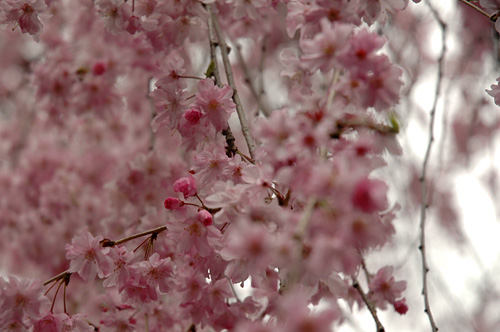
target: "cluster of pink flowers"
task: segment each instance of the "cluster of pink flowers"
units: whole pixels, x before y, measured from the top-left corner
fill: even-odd
[[[0,170],[0,234],[11,241],[11,247],[0,243],[9,272],[21,275],[32,269],[38,281],[10,277],[0,280],[0,331],[143,331],[227,331],[247,332],[264,331],[330,331],[333,325],[345,322],[340,303],[391,311],[403,315],[409,310],[405,296],[406,284],[389,262],[377,267],[373,274],[366,270],[365,257],[392,241],[398,204],[388,199],[389,185],[374,174],[386,165],[385,156],[399,156],[402,152],[396,136],[400,127],[394,113],[403,93],[403,70],[388,56],[386,37],[375,31],[408,6],[408,0],[288,0],[118,1],[4,0],[0,5],[0,25],[10,27],[0,37],[27,34],[40,44],[24,50],[21,40],[12,40],[11,48],[20,54],[34,52],[28,60],[5,55],[20,74],[11,86],[0,79],[0,104],[21,118],[13,126],[0,126],[0,152],[8,157]],[[443,201],[443,220],[450,216],[447,191],[436,191],[434,195]],[[500,106],[500,87],[494,84],[488,92]],[[498,11],[495,1],[480,1],[485,9]],[[23,106],[13,112],[8,108],[15,103]]]

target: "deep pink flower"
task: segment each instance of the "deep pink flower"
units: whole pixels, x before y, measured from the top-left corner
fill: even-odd
[[[184,206],[184,202],[174,197],[168,197],[164,202],[164,206],[166,209],[173,210],[177,209],[183,206]]]
[[[231,98],[233,94],[232,88],[227,85],[221,88],[217,87],[212,79],[199,80],[198,87],[198,92],[196,95],[196,100],[195,105],[198,106],[207,114],[208,118],[218,132],[227,127],[227,122],[230,116],[234,111],[236,106]]]
[[[201,209],[200,211],[199,209],[197,216],[198,220],[206,226],[208,226],[212,225],[213,219],[212,214],[206,210],[205,209]]]
[[[363,178],[358,181],[354,189],[352,196],[352,201],[353,205],[363,211],[363,212],[370,213],[383,210],[387,208],[387,200],[386,196],[387,190],[387,186],[384,182],[377,180],[372,180],[367,178]]]
[[[77,272],[84,281],[92,281],[97,274],[101,278],[106,277],[111,273],[112,261],[106,254],[110,251],[109,247],[102,248],[99,243],[104,238],[100,235],[95,237],[89,232],[85,230],[84,234],[73,237],[71,244],[66,244],[66,258],[71,260],[69,272]]]
[[[397,301],[393,303],[395,311],[402,315],[405,315],[409,309],[406,303],[406,299],[404,298],[402,299]]]
[[[196,181],[194,177],[190,175],[186,177],[181,178],[174,182],[173,187],[174,191],[183,193],[185,200],[189,197],[194,196],[197,194]]]

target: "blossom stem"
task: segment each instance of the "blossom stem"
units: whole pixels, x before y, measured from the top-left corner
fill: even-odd
[[[438,330],[431,311],[427,283],[427,277],[429,270],[426,254],[425,232],[426,218],[426,212],[429,205],[427,194],[427,188],[426,175],[432,147],[434,140],[434,126],[436,115],[437,104],[441,91],[443,83],[444,59],[446,52],[446,25],[437,12],[429,3],[427,3],[440,27],[442,31],[442,47],[438,61],[438,74],[433,103],[430,113],[429,130],[429,138],[422,167],[421,175],[419,180],[421,184],[421,199],[420,230],[420,244],[419,248],[421,253],[422,263],[422,280],[423,278],[422,293],[424,300],[425,312],[428,316],[432,331],[437,332]]]
[[[498,18],[498,14],[490,15],[485,11],[481,8],[466,0],[459,0],[463,3],[469,6],[477,11],[487,17],[491,20],[494,21]]]
[[[53,313],[53,310],[55,303],[56,298],[62,284],[63,284],[63,280],[60,281],[53,298],[52,303],[50,310],[51,313]]]
[[[66,275],[71,275],[71,273],[67,270],[51,278],[43,283],[44,287],[45,286],[50,283],[54,281],[56,281],[66,277]],[[50,290],[55,284],[48,289],[46,293],[48,293]]]
[[[213,25],[218,41],[226,74],[229,85],[233,90],[233,94],[232,98],[236,105],[236,109],[239,120],[242,130],[243,135],[246,141],[249,152],[252,159],[255,159],[254,152],[255,148],[255,144],[250,132],[244,111],[242,105],[235,83],[231,66],[229,59],[228,53],[228,49],[227,45],[224,40],[220,26],[211,4],[208,4],[206,7],[212,21]]]
[[[359,284],[358,280],[355,277],[353,280],[353,286],[358,292],[367,306],[376,324],[376,332],[384,332],[385,330],[384,326],[383,326],[378,317],[376,309],[367,296]]]
[[[161,226],[151,230],[139,233],[133,235],[116,241],[111,241],[114,242],[114,245],[118,245],[129,241],[140,237],[152,234],[158,234],[168,229],[167,228],[166,226]]]
[[[191,79],[202,80],[203,78],[195,76],[187,75],[180,75],[177,77],[182,78]]]

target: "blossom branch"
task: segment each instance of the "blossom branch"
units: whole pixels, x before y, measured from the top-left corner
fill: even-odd
[[[233,99],[236,105],[236,109],[241,127],[243,135],[246,141],[251,158],[255,160],[254,152],[255,148],[255,144],[252,136],[251,136],[247,121],[235,83],[231,66],[229,59],[228,52],[228,48],[223,38],[222,32],[218,21],[211,4],[208,4],[207,7],[208,12],[212,20],[216,35],[218,40],[224,66],[229,85],[233,90]]]
[[[222,87],[222,83],[220,75],[219,65],[217,59],[216,52],[216,48],[218,44],[214,29],[214,21],[212,16],[209,16],[208,25],[210,51],[211,62],[209,63],[213,66],[213,74],[216,85],[220,88]],[[232,157],[239,151],[235,144],[235,138],[228,123],[226,130],[225,128],[221,133],[225,136],[227,145],[226,150],[226,154],[228,157]]]
[[[252,82],[251,76],[248,67],[244,61],[243,57],[241,53],[241,45],[237,44],[236,47],[236,54],[241,67],[242,68],[245,79],[245,81],[249,87],[250,91],[257,102],[260,109],[264,116],[269,117],[270,113],[269,109],[267,107],[262,100],[261,95],[258,94]]]
[[[367,296],[359,284],[358,280],[355,277],[353,280],[353,286],[358,292],[367,306],[376,324],[376,332],[384,332],[385,330],[384,326],[383,326],[378,317],[376,309]]]
[[[429,270],[426,256],[425,237],[426,211],[429,205],[427,198],[427,188],[426,177],[428,164],[432,147],[434,140],[434,129],[436,110],[443,83],[444,59],[446,51],[446,25],[434,8],[428,3],[428,5],[432,12],[442,31],[442,47],[440,55],[438,59],[438,74],[436,88],[432,107],[430,112],[429,133],[429,138],[424,159],[420,178],[421,188],[421,198],[420,235],[420,244],[419,248],[421,253],[423,279],[422,294],[424,298],[425,313],[427,314],[433,332],[437,332],[438,330],[431,311],[428,290],[427,277]]]
[[[129,241],[143,236],[150,235],[156,235],[168,229],[167,228],[166,226],[161,226],[154,229],[139,233],[124,238],[116,241],[114,241],[107,239],[103,239],[100,243],[102,247],[112,247]]]

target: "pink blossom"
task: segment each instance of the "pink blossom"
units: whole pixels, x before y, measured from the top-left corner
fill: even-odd
[[[62,330],[62,321],[64,317],[65,319],[66,314],[58,314],[48,313],[47,315],[38,320],[34,322],[34,328],[33,332],[58,332]]]
[[[154,253],[149,257],[148,261],[144,261],[139,263],[142,269],[143,274],[148,282],[155,287],[158,286],[159,290],[163,293],[167,293],[174,285],[174,281],[173,268],[172,262],[170,258],[160,258],[159,253]]]
[[[188,177],[184,177],[179,179],[174,182],[173,187],[174,191],[183,193],[185,200],[189,197],[194,196],[197,194],[196,180],[193,176],[189,175]]]
[[[111,273],[112,260],[106,255],[110,252],[110,247],[102,248],[99,243],[104,238],[100,235],[95,237],[89,232],[86,229],[83,234],[73,237],[71,244],[66,244],[66,258],[71,260],[69,271],[72,273],[77,272],[84,281],[92,281],[97,274],[101,278],[107,277]]]
[[[23,279],[19,280],[11,275],[6,282],[0,277],[0,328],[11,324],[23,326],[25,321],[38,318],[40,310],[49,303],[49,299],[43,295],[43,291],[40,283],[32,280],[31,281]]]
[[[383,182],[379,180],[371,180],[367,178],[363,178],[359,180],[355,186],[352,196],[352,202],[354,206],[365,212],[370,213],[386,209],[388,205],[386,195],[387,189],[387,185]]]
[[[385,310],[387,303],[394,304],[396,301],[396,299],[401,297],[402,293],[406,288],[406,281],[395,281],[393,274],[393,266],[385,266],[379,270],[375,276],[371,280],[369,284],[369,288],[370,290],[369,294],[370,298],[375,304],[377,306]]]
[[[5,18],[4,22],[17,22],[23,33],[28,33],[34,36],[37,41],[43,27],[37,15],[47,10],[47,3],[43,0],[4,0],[0,6],[0,12],[5,11]]]
[[[316,34],[313,39],[301,39],[300,44],[304,54],[301,58],[303,64],[307,65],[312,73],[319,68],[322,72],[326,72],[339,67],[338,59],[337,57],[344,49],[348,45],[348,40],[353,31],[352,26],[346,24],[336,23],[332,24],[327,20],[324,19],[320,21],[321,27],[321,33]]]
[[[217,87],[212,79],[206,79],[198,81],[198,92],[196,95],[196,100],[195,105],[198,106],[207,114],[208,118],[218,132],[227,127],[227,121],[232,113],[234,112],[236,106],[231,98],[233,94],[232,89],[227,85],[221,88]]]

